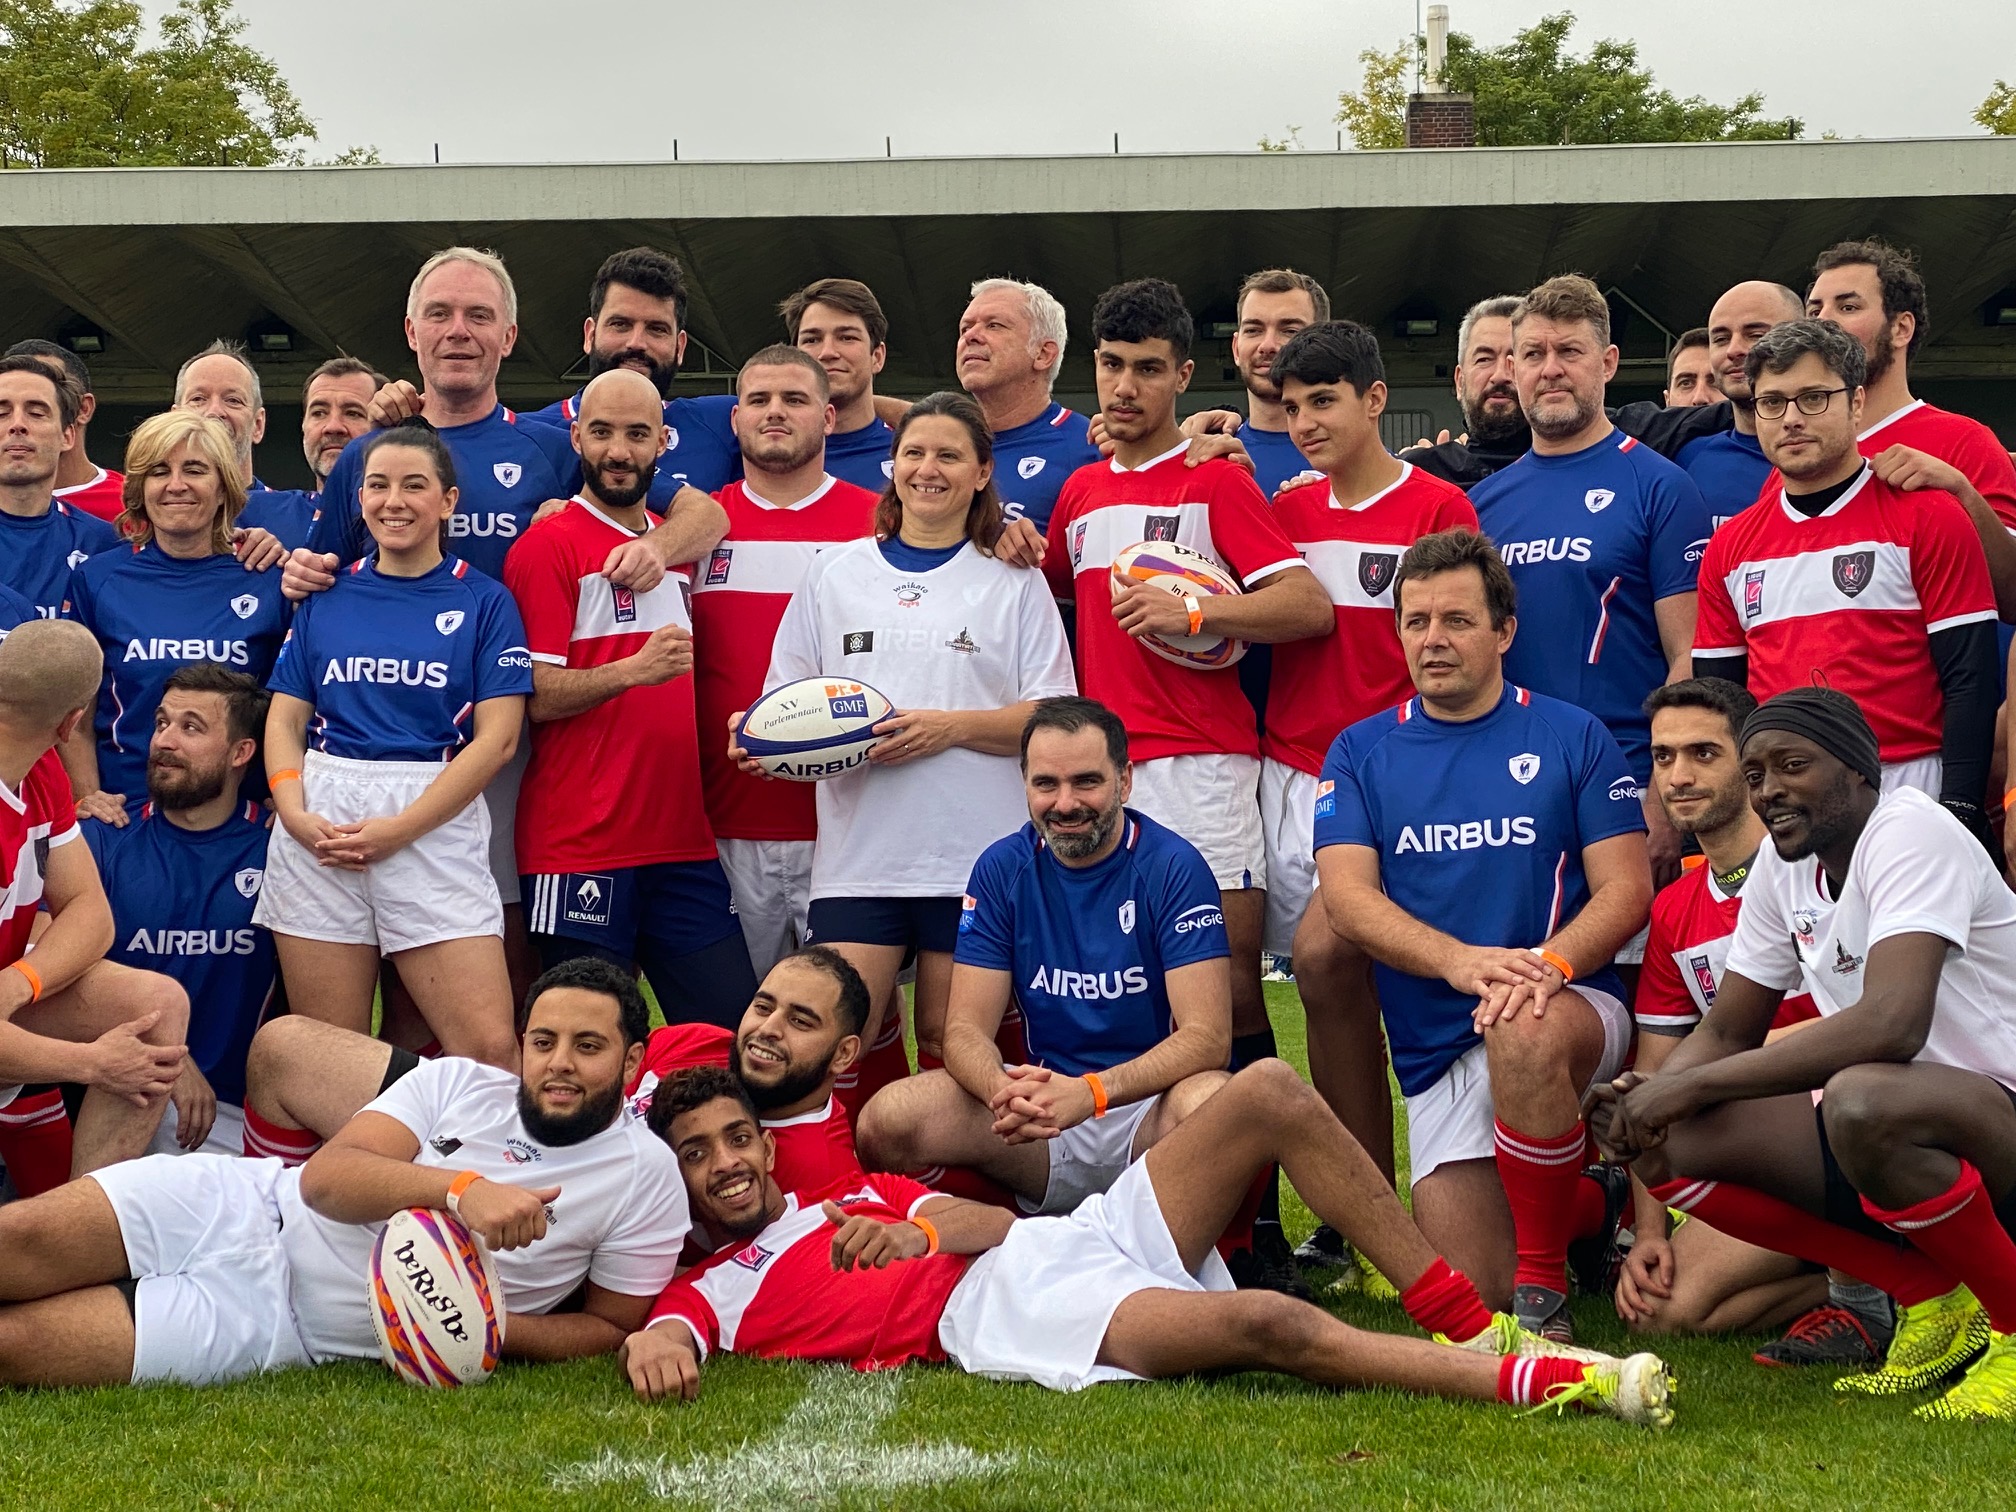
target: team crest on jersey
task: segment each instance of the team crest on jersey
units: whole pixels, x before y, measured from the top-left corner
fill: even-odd
[[[1398,553],[1361,552],[1358,564],[1358,581],[1362,591],[1369,597],[1376,599],[1382,597],[1390,587],[1396,575],[1399,558]]]
[[[1716,997],[1716,983],[1709,956],[1705,954],[1689,955],[1688,964],[1704,1007],[1712,1008]]]
[[[234,885],[241,895],[248,899],[255,897],[261,890],[263,883],[263,868],[247,868],[238,871],[234,877]]]
[[[753,1242],[732,1256],[732,1263],[751,1271],[760,1271],[773,1257],[773,1252]]]
[[[435,618],[436,630],[444,636],[451,635],[460,628],[466,616],[463,610],[450,610],[439,613]]]
[[[843,633],[843,656],[861,653],[872,653],[874,646],[874,633],[871,629]]]
[[[598,927],[609,927],[614,878],[604,875],[582,874],[569,891],[564,915],[568,921]]]
[[[498,482],[507,489],[515,487],[522,477],[523,470],[520,464],[513,462],[499,462],[493,465],[493,473]]]
[[[255,596],[246,593],[230,600],[230,608],[240,619],[248,619],[258,609],[259,601]]]
[[[1119,926],[1123,934],[1131,934],[1136,920],[1136,901],[1130,897],[1120,905],[1118,911]]]
[[[1046,459],[1039,456],[1026,456],[1018,460],[1017,467],[1018,476],[1025,480],[1033,478],[1043,470]]]
[[[1817,909],[1803,908],[1794,911],[1791,922],[1795,939],[1795,947],[1799,948],[1802,957],[1815,946],[1814,933],[1818,919]]]
[[[1150,515],[1145,518],[1143,540],[1150,542],[1175,542],[1181,517],[1169,515]]]
[[[451,1156],[462,1147],[462,1140],[451,1136],[441,1136],[430,1139],[429,1143],[434,1150],[443,1157]]]
[[[911,609],[916,607],[928,591],[927,585],[911,580],[899,584],[894,591],[898,608]]]
[[[1765,576],[1765,569],[1748,570],[1745,575],[1743,601],[1744,614],[1746,618],[1755,618],[1761,614]]]
[[[1522,785],[1529,784],[1538,774],[1541,764],[1539,756],[1532,753],[1524,753],[1508,759],[1508,768],[1511,776]]]
[[[88,553],[81,550],[74,550],[67,556],[67,565],[73,570],[88,559]]]
[[[963,627],[956,637],[944,643],[947,647],[963,654],[971,655],[976,654],[980,648],[972,639],[967,629]]]
[[[732,547],[717,547],[710,557],[705,580],[707,586],[718,586],[727,583],[730,574],[732,557]]]
[[[883,476],[887,479],[893,476],[893,460],[883,460],[880,465]]]
[[[1088,527],[1088,522],[1081,521],[1074,525],[1071,540],[1071,553],[1074,570],[1082,564],[1082,555]]]
[[[542,1159],[541,1151],[528,1141],[513,1136],[505,1138],[502,1155],[507,1162],[518,1165],[531,1164]]]
[[[667,437],[666,452],[677,450],[680,442],[680,436],[677,428],[668,426],[666,431]]]
[[[1874,556],[1873,549],[1834,555],[1832,562],[1832,581],[1838,590],[1851,599],[1859,595],[1873,579]]]
[[[1851,975],[1861,970],[1864,963],[1862,957],[1848,953],[1844,945],[1837,940],[1837,955],[1831,969],[1837,975]]]
[[[634,592],[628,588],[612,585],[612,593],[614,618],[617,623],[633,623],[636,619],[636,606]]]
[[[1592,488],[1585,493],[1585,505],[1591,514],[1599,513],[1611,504],[1615,497],[1614,491],[1601,488]]]

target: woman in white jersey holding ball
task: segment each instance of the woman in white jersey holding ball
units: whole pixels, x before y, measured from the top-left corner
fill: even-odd
[[[917,956],[915,1019],[920,1056],[939,1053],[962,897],[979,852],[1027,820],[1017,760],[1021,731],[1035,701],[1077,691],[1062,623],[1043,575],[998,561],[990,552],[1004,515],[993,481],[992,437],[977,405],[966,395],[941,391],[912,406],[895,432],[892,477],[877,512],[875,536],[828,549],[817,557],[787,608],[775,639],[766,688],[820,675],[874,686],[895,705],[865,766],[819,784],[808,935],[839,950],[862,974],[878,1007],[885,1004],[908,955]]]

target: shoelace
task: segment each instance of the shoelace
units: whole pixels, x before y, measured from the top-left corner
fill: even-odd
[[[1602,1394],[1594,1379],[1595,1373],[1593,1367],[1586,1370],[1582,1378],[1574,1383],[1561,1383],[1547,1389],[1541,1402],[1519,1413],[1522,1417],[1532,1416],[1551,1410],[1558,1416],[1577,1403],[1600,1398]]]
[[[1781,1342],[1820,1343],[1839,1331],[1844,1324],[1860,1336],[1873,1352],[1875,1346],[1866,1329],[1851,1312],[1837,1307],[1827,1306],[1812,1311],[1795,1321],[1788,1329]]]

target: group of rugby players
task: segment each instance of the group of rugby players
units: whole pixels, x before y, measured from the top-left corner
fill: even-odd
[[[1910,395],[1927,300],[1910,256],[1873,240],[1826,250],[1807,290],[1739,283],[1674,352],[1669,405],[1604,406],[1618,363],[1604,297],[1579,275],[1476,304],[1457,335],[1463,436],[1389,453],[1379,345],[1306,275],[1273,268],[1240,287],[1233,349],[1249,407],[1177,418],[1196,333],[1178,289],[1151,278],[1109,288],[1091,312],[1096,416],[1055,402],[1067,317],[1036,284],[982,280],[958,325],[958,391],[909,402],[876,392],[889,326],[866,285],[830,277],[782,302],[785,340],[748,358],[729,397],[672,397],[688,334],[682,270],[648,247],[613,254],[590,288],[584,390],[534,415],[498,403],[517,299],[494,254],[450,247],[418,270],[404,323],[418,385],[337,357],[307,381],[302,440],[316,492],[266,489],[252,470],[266,418],[255,365],[223,341],[183,365],[173,406],[132,433],[123,478],[89,462],[90,376],[72,353],[32,340],[0,357],[0,868],[0,1153],[17,1200],[0,1209],[0,1380],[21,1384],[217,1379],[376,1351],[363,1276],[375,1227],[413,1205],[453,1211],[496,1250],[517,1357],[614,1353],[641,1396],[692,1395],[712,1350],[892,1366],[920,1358],[1053,1386],[1241,1368],[1670,1422],[1665,1364],[1575,1347],[1570,1290],[1604,1290],[1637,1333],[1791,1327],[1761,1362],[1847,1365],[1842,1391],[1939,1394],[1927,1417],[2016,1418],[2016,908],[1997,849],[2001,622],[2016,622],[2016,467],[1987,428]],[[894,704],[865,765],[810,788],[769,780],[735,733],[759,694],[800,678],[876,688]],[[1174,542],[1210,557],[1243,592],[1175,594],[1112,570],[1140,542]],[[1277,1058],[1260,986],[1263,950],[1291,964],[1306,1014],[1312,1087]],[[1304,1274],[1395,1298],[1429,1340],[1355,1329],[1310,1302]],[[1179,666],[1143,642],[1208,634],[1253,648],[1240,668]],[[1279,1224],[1281,1170],[1322,1224],[1291,1256]],[[1406,1103],[1411,1212],[1398,1199],[1388,1051]]]

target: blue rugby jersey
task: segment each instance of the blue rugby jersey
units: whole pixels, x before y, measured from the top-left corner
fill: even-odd
[[[1656,600],[1696,591],[1699,566],[1710,532],[1707,508],[1694,484],[1677,466],[1622,432],[1614,431],[1588,448],[1561,456],[1525,455],[1468,490],[1484,531],[1495,541],[1519,591],[1518,633],[1503,662],[1506,678],[1595,714],[1620,745],[1641,783],[1650,779],[1649,718],[1641,711],[1644,697],[1667,680],[1668,663],[1659,638],[1654,607]]]
[[[6,633],[31,619],[38,617],[33,604],[10,588],[0,585],[0,640],[4,640]]]
[[[30,604],[39,618],[60,618],[74,569],[90,558],[122,544],[113,527],[58,498],[45,514],[28,519],[0,511],[0,585],[10,589]]]
[[[244,529],[262,528],[270,532],[290,551],[308,544],[319,503],[317,494],[299,490],[270,488],[255,478],[236,525]]]
[[[894,435],[893,429],[878,417],[865,426],[846,432],[837,432],[826,437],[825,468],[828,473],[849,483],[880,495],[888,484],[893,468],[892,454]]]
[[[181,666],[209,661],[267,682],[291,619],[291,607],[282,594],[278,568],[250,574],[228,553],[187,560],[170,557],[153,542],[91,557],[73,572],[65,615],[93,631],[105,653],[105,672],[94,723],[101,789],[136,799],[146,792],[146,766],[156,713],[167,679]]]
[[[1169,1036],[1172,1024],[1165,978],[1171,969],[1229,955],[1219,889],[1208,865],[1188,840],[1129,808],[1121,841],[1112,854],[1090,867],[1073,869],[1056,860],[1031,824],[991,845],[976,862],[964,901],[955,961],[1011,973],[1015,998],[1023,1015],[1030,1062],[1079,1076],[1136,1058]]]
[[[243,1105],[248,1045],[270,1007],[277,974],[273,936],[250,922],[263,881],[270,834],[262,807],[244,800],[228,820],[210,830],[190,831],[174,825],[149,803],[134,806],[126,828],[89,820],[80,827],[99,869],[114,917],[115,939],[107,960],[171,976],[185,988],[191,1005],[187,1041],[191,1056],[221,1102]]]
[[[1101,460],[1101,453],[1089,440],[1089,419],[1053,401],[1044,412],[1025,424],[994,433],[995,482],[1008,518],[1027,518],[1046,534],[1056,500],[1066,480],[1081,466]]]
[[[1237,433],[1237,439],[1243,444],[1255,465],[1255,481],[1269,500],[1291,479],[1312,470],[1286,431],[1273,431],[1261,429],[1248,422]]]
[[[1424,923],[1473,946],[1538,947],[1581,910],[1590,897],[1581,854],[1591,843],[1645,829],[1637,778],[1601,723],[1577,708],[1506,682],[1498,707],[1477,720],[1449,724],[1424,713],[1418,698],[1350,726],[1332,744],[1319,778],[1313,824],[1314,849],[1355,844],[1378,852],[1382,888],[1397,906]],[[1477,999],[1442,982],[1374,966],[1397,1079],[1408,1096],[1422,1092],[1478,1040],[1471,1021]],[[1623,999],[1622,983],[1607,965],[1576,980]]]
[[[1733,429],[1690,441],[1678,454],[1677,461],[1698,487],[1709,513],[1711,526],[1715,530],[1755,502],[1773,468],[1763,452],[1758,438]]]
[[[712,494],[742,475],[742,458],[730,419],[736,403],[734,395],[676,397],[664,403],[663,416],[669,432],[666,452],[659,458],[646,506],[663,515],[682,484]],[[557,431],[562,445],[572,451],[569,428],[578,415],[579,392],[544,408],[519,416],[521,421]],[[567,493],[579,490],[578,455]]]
[[[335,586],[301,604],[271,676],[271,689],[311,703],[316,710],[308,725],[308,748],[359,761],[447,761],[470,738],[474,705],[492,698],[531,695],[532,663],[519,610],[505,587],[451,556],[421,578],[384,577],[369,557],[338,576]]]

